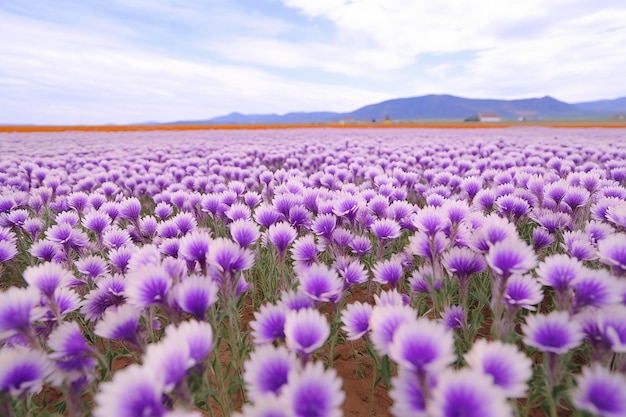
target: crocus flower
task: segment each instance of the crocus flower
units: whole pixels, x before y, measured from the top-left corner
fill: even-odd
[[[401,235],[400,227],[399,223],[392,219],[382,218],[374,221],[370,228],[376,238],[380,241],[384,241],[397,238]]]
[[[270,226],[268,230],[268,238],[271,243],[275,246],[278,252],[279,258],[282,262],[285,258],[285,254],[288,247],[295,239],[297,235],[297,231],[289,223],[285,222],[278,222]]]
[[[549,246],[554,243],[555,239],[554,235],[550,234],[546,228],[540,227],[536,227],[533,231],[533,246],[536,251],[543,249]]]
[[[297,311],[288,311],[286,316],[284,329],[286,344],[289,349],[298,353],[303,364],[306,363],[310,355],[316,350],[323,346],[330,333],[330,327],[325,317],[319,311],[312,309],[302,309]]]
[[[164,383],[164,389],[166,392],[171,390],[183,381],[187,372],[195,363],[190,354],[189,345],[177,337],[172,337],[167,336],[156,343],[149,344],[143,358],[143,368],[152,369],[159,373]]]
[[[569,314],[564,311],[554,311],[548,315],[535,314],[526,316],[526,323],[521,327],[524,334],[524,343],[537,349],[543,352],[548,352],[556,354],[564,354],[581,344],[584,335],[580,326],[576,321],[571,320]]]
[[[347,334],[347,340],[356,340],[364,336],[370,329],[370,320],[373,309],[372,304],[363,303],[358,301],[347,305],[343,310],[341,314],[342,328]]]
[[[101,320],[97,322],[94,329],[94,333],[99,336],[106,339],[125,341],[130,343],[133,347],[141,350],[141,344],[139,336],[139,325],[140,313],[138,309],[130,304],[125,304],[114,309],[110,309],[105,312]]]
[[[402,417],[406,416],[427,417],[426,408],[426,401],[423,393],[418,381],[414,373],[405,368],[399,367],[397,376],[391,378],[391,383],[392,387],[389,392],[389,396],[393,400],[393,404],[390,410],[394,417]]]
[[[562,254],[558,254],[547,257],[538,267],[536,271],[540,282],[545,285],[553,287],[555,291],[556,301],[557,308],[563,310],[567,308],[569,303],[568,296],[568,290],[571,284],[576,278],[582,274],[584,267],[581,262],[574,258]]]
[[[250,326],[252,329],[252,336],[255,344],[260,344],[269,343],[275,340],[285,338],[285,322],[288,309],[283,305],[264,304],[258,311],[254,313],[255,320],[250,322]]]
[[[411,307],[403,305],[376,305],[373,309],[370,319],[370,337],[374,347],[378,350],[381,355],[388,354],[392,342],[396,331],[402,324],[407,322],[411,323],[415,321],[416,313]]]
[[[593,307],[598,308],[606,305],[617,304],[621,301],[620,286],[620,282],[606,270],[602,269],[598,270],[583,268],[581,273],[572,283],[572,287],[574,291],[573,308],[573,312],[578,312],[583,308]]]
[[[294,269],[305,269],[312,266],[317,260],[317,256],[319,251],[313,235],[307,234],[295,240],[295,241],[291,249],[291,257],[294,261]]]
[[[459,370],[448,370],[441,375],[433,392],[432,402],[428,404],[429,415],[435,417],[452,417],[462,415],[466,417],[507,417],[513,415],[511,407],[502,391],[493,384],[491,376],[486,375],[479,371],[471,369],[463,369]]]
[[[392,289],[397,287],[404,275],[404,271],[400,259],[396,258],[393,258],[389,260],[383,260],[376,263],[372,269],[374,277],[373,280],[382,284],[386,284]]]
[[[331,214],[323,214],[316,217],[312,224],[311,229],[316,235],[321,236],[329,240],[336,226],[336,217]]]
[[[219,288],[216,282],[207,277],[201,276],[192,276],[186,278],[174,287],[174,299],[179,307],[184,311],[192,315],[198,320],[205,320],[207,309],[217,301]]]
[[[169,290],[172,285],[172,279],[164,268],[160,266],[147,265],[128,274],[126,282],[125,294],[129,302],[137,307],[142,308],[167,302],[169,294]]]
[[[86,276],[89,280],[94,280],[99,277],[108,273],[108,269],[109,267],[106,261],[102,258],[98,256],[94,255],[89,255],[91,256],[83,257],[74,263],[78,271]]]
[[[314,308],[314,303],[312,299],[300,289],[295,291],[291,290],[284,291],[281,295],[279,302],[280,305],[284,307],[288,310],[294,310],[296,311],[305,308]]]
[[[414,225],[420,232],[424,232],[427,236],[432,237],[438,232],[444,230],[449,225],[450,221],[445,215],[445,212],[432,206],[427,206],[422,209],[417,211],[413,216],[412,220]]]
[[[41,294],[37,290],[31,287],[25,288],[11,287],[7,290],[0,293],[0,341],[18,334],[27,334],[30,332],[32,323],[42,318],[45,314],[45,309],[40,307]]]
[[[447,328],[452,330],[461,329],[466,325],[466,317],[462,307],[457,305],[448,307],[447,305],[444,309],[441,314],[441,321]]]
[[[316,263],[298,273],[298,277],[302,291],[314,300],[320,302],[324,302],[331,301],[332,298],[338,295],[343,291],[344,283],[335,270],[329,268],[323,264]]]
[[[48,347],[53,351],[49,357],[55,361],[57,368],[65,374],[68,381],[73,381],[93,372],[96,364],[96,360],[93,356],[94,351],[93,347],[89,346],[83,335],[82,330],[76,321],[64,322],[51,333],[48,339]]]
[[[488,252],[493,245],[504,240],[517,236],[517,231],[514,224],[496,215],[488,215],[485,219],[482,226],[479,228],[473,236],[471,242],[471,247],[482,253]]]
[[[536,266],[537,262],[537,258],[533,249],[524,242],[517,238],[510,238],[505,240],[495,243],[489,250],[485,258],[488,265],[496,275],[506,280],[511,275],[515,273],[522,274],[527,272]]]
[[[207,259],[209,255],[212,242],[210,235],[207,232],[196,231],[186,235],[180,239],[179,250],[178,252],[181,257],[190,263],[189,269],[193,269],[194,264],[198,264],[202,272],[206,274],[207,268]]]
[[[293,370],[289,377],[289,382],[282,388],[284,401],[295,417],[340,417],[342,414],[341,406],[345,399],[345,394],[342,390],[342,382],[333,368],[326,370],[321,362],[307,364],[302,371]]]
[[[4,347],[0,348],[0,392],[4,392],[9,394],[15,398],[25,393],[37,393],[41,391],[43,383],[53,373],[54,369],[53,365],[46,356],[45,352],[24,347],[20,346],[14,348],[8,347]]]
[[[370,253],[372,249],[372,244],[370,240],[367,236],[357,235],[352,240],[349,244],[349,247],[352,249],[353,253],[359,257],[362,257]]]
[[[525,397],[528,389],[527,382],[532,377],[532,361],[524,354],[517,349],[515,345],[509,344],[505,344],[500,341],[489,342],[484,339],[480,339],[474,343],[471,349],[464,357],[466,362],[470,368],[478,370],[483,373],[491,376],[495,385],[503,390],[507,397],[512,398],[520,398]]]
[[[7,240],[2,240],[0,243],[0,263],[1,263],[14,258],[17,254],[18,251],[15,243]]]
[[[177,327],[169,325],[166,329],[166,338],[178,341],[187,345],[189,349],[189,358],[193,361],[193,365],[200,363],[206,359],[213,348],[213,332],[211,326],[208,322],[202,321],[190,320],[182,323]]]
[[[101,318],[102,316],[109,307],[121,305],[125,303],[125,298],[124,294],[125,288],[125,279],[119,275],[107,276],[98,281],[98,287],[87,294],[84,299],[81,310],[87,320],[93,321]]]
[[[600,261],[610,266],[615,274],[619,276],[626,274],[626,234],[621,233],[619,234],[613,234],[598,242],[598,254]]]
[[[467,297],[470,283],[469,280],[472,275],[482,272],[486,269],[486,264],[483,256],[468,248],[453,247],[442,255],[442,263],[447,270],[458,278],[461,299],[464,304]]]
[[[242,247],[247,247],[251,245],[255,244],[260,236],[260,231],[258,226],[254,222],[245,220],[237,220],[229,224],[229,229],[232,239],[236,242]]]
[[[102,239],[103,243],[107,248],[112,249],[118,249],[132,242],[132,240],[128,230],[120,228],[116,226],[110,226],[104,231]]]
[[[339,275],[344,281],[344,289],[356,284],[366,283],[368,279],[368,275],[363,265],[359,260],[354,260],[338,258],[334,263],[333,266],[337,271]]]
[[[617,417],[626,415],[626,378],[623,374],[613,373],[598,364],[594,364],[590,367],[584,367],[581,374],[576,377],[577,388],[571,394],[572,399],[577,408],[587,411],[595,415],[606,417]]]
[[[246,384],[246,391],[251,401],[256,402],[265,396],[270,395],[279,396],[283,387],[288,381],[288,377],[292,370],[299,370],[299,363],[294,352],[290,352],[283,346],[275,347],[270,344],[259,346],[250,354],[250,358],[244,364],[244,371],[243,378]]]
[[[115,373],[112,380],[101,384],[100,390],[95,397],[96,406],[93,411],[94,417],[126,416],[131,417],[142,417],[146,416],[161,417],[165,415],[166,409],[161,402],[165,389],[165,384],[162,378],[158,376],[156,369],[152,369],[134,364]]]
[[[542,301],[544,296],[542,287],[539,281],[528,274],[522,275],[517,274],[510,277],[507,282],[504,297],[504,302],[510,309],[515,310],[522,308],[533,311],[536,310],[536,306]]]

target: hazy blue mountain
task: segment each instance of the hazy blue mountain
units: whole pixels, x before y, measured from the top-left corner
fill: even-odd
[[[374,120],[381,121],[388,117],[392,120],[415,121],[433,119],[450,119],[463,120],[481,113],[496,113],[503,119],[533,118],[556,119],[606,118],[613,114],[626,112],[626,98],[572,104],[561,101],[549,96],[534,98],[511,100],[489,99],[472,99],[449,95],[427,95],[423,96],[393,99],[365,106],[350,112],[341,113],[331,112],[292,112],[281,115],[277,114],[244,114],[236,112],[204,120],[172,122],[176,124],[273,124],[320,123],[337,122],[343,120],[369,121]]]
[[[575,103],[575,106],[582,109],[601,112],[609,113],[622,114],[626,114],[626,97],[616,98],[618,99],[607,100],[603,100],[588,102]]]

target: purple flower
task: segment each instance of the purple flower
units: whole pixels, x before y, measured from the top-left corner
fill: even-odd
[[[364,267],[359,260],[351,260],[348,258],[339,258],[334,262],[333,267],[338,271],[339,275],[344,281],[344,289],[356,284],[367,282],[368,276]]]
[[[244,373],[243,378],[246,384],[246,391],[251,401],[256,402],[265,396],[270,395],[279,396],[283,387],[287,383],[289,375],[291,371],[300,369],[295,353],[289,351],[283,346],[275,347],[269,344],[259,346],[250,354],[250,358],[244,364]]]
[[[331,301],[332,298],[340,294],[343,290],[343,282],[334,270],[330,269],[324,264],[315,263],[308,268],[299,272],[298,277],[302,291],[314,300],[320,302],[324,302]]]
[[[4,262],[13,258],[17,255],[18,250],[17,249],[16,243],[8,240],[2,240],[0,243],[0,263]]]
[[[154,212],[155,215],[162,221],[166,219],[173,213],[173,209],[171,205],[165,202],[159,202],[156,206]]]
[[[70,271],[68,271],[59,264],[48,262],[39,265],[29,267],[23,272],[24,279],[30,286],[36,288],[45,296],[50,298],[57,289],[65,286],[74,278]]]
[[[413,224],[420,232],[424,232],[427,236],[432,237],[438,232],[443,230],[449,225],[450,221],[446,216],[444,211],[432,206],[427,206],[422,209],[417,211],[417,213],[413,215]]]
[[[555,236],[549,233],[548,230],[542,227],[536,227],[533,231],[533,246],[536,251],[546,248],[552,244],[555,240]]]
[[[86,374],[91,374],[95,370],[96,360],[93,356],[94,349],[88,345],[83,335],[82,330],[76,321],[64,322],[51,333],[48,339],[48,347],[53,351],[49,357],[55,361],[57,368],[61,370],[66,376],[67,380],[74,381],[81,378]]]
[[[131,243],[131,237],[127,229],[121,229],[116,226],[110,226],[104,231],[102,239],[105,246],[110,249],[118,249],[122,247]]]
[[[181,235],[184,235],[197,229],[197,221],[195,217],[191,213],[187,212],[180,212],[171,219],[173,221]]]
[[[421,388],[419,382],[414,373],[405,368],[399,367],[397,376],[391,379],[392,388],[389,392],[389,396],[393,400],[393,404],[390,410],[393,416],[398,417],[406,416],[427,417],[426,408],[426,402]]]
[[[626,378],[623,374],[613,373],[598,364],[594,364],[590,367],[583,367],[582,374],[576,377],[577,388],[571,394],[572,399],[577,408],[602,417],[617,417],[626,415]]]
[[[202,362],[206,359],[213,348],[213,332],[210,324],[204,321],[189,320],[182,323],[176,328],[169,326],[166,329],[166,337],[173,340],[183,341],[189,347],[189,356],[194,365]]]
[[[167,302],[170,287],[172,286],[172,279],[165,269],[160,266],[147,265],[128,274],[126,285],[125,294],[129,302],[137,307],[142,308]]]
[[[529,275],[521,275],[517,274],[510,277],[507,281],[504,297],[504,302],[511,308],[515,310],[519,308],[523,308],[532,311],[536,310],[536,306],[542,301],[544,296],[542,287],[538,280]]]
[[[138,221],[142,209],[140,201],[135,197],[131,197],[123,200],[119,205],[119,217],[123,219],[127,219],[134,222]]]
[[[308,363],[301,372],[293,369],[289,377],[289,381],[283,388],[283,397],[287,405],[295,417],[339,417],[342,415],[341,406],[345,399],[345,394],[342,390],[342,381],[337,375],[335,369],[324,370],[323,363]]]
[[[40,307],[40,303],[41,297],[38,291],[33,288],[26,288],[10,287],[8,290],[0,293],[0,341],[4,340],[17,334],[29,334],[31,327],[31,323],[40,319],[45,315],[45,310]]]
[[[311,229],[316,235],[321,236],[329,240],[331,236],[336,227],[336,217],[331,214],[323,214],[318,216],[317,216],[315,220],[313,221]]]
[[[125,274],[127,270],[134,252],[136,251],[136,247],[132,246],[125,246],[109,252],[109,257],[110,263],[118,273]]]
[[[129,342],[135,348],[141,349],[141,345],[138,333],[139,327],[140,312],[137,308],[129,304],[125,304],[114,309],[110,309],[105,312],[101,320],[97,322],[94,329],[94,333],[102,338]]]
[[[506,396],[510,398],[520,398],[525,397],[528,389],[527,382],[532,377],[532,369],[533,363],[526,355],[518,350],[515,345],[509,344],[505,344],[500,341],[489,342],[484,339],[477,340],[468,353],[464,355],[465,360],[469,367],[491,376],[495,385],[503,390]]]
[[[149,369],[155,370],[164,381],[164,391],[170,391],[184,380],[187,372],[196,362],[190,357],[189,345],[174,335],[171,337],[168,335],[157,343],[149,344],[143,358],[143,367]]]
[[[288,309],[283,305],[264,304],[258,311],[253,314],[255,319],[249,323],[252,330],[253,343],[258,344],[270,343],[275,340],[281,339],[285,337],[285,323]]]
[[[242,247],[247,247],[251,245],[255,244],[260,236],[260,232],[259,228],[256,224],[251,221],[241,220],[237,220],[229,224],[229,229],[232,239],[236,242]]]
[[[517,231],[514,224],[496,215],[488,215],[485,219],[483,224],[472,237],[471,246],[478,251],[484,253],[488,252],[493,245],[504,240],[517,236]]]
[[[209,255],[212,242],[210,235],[208,233],[200,231],[195,231],[182,237],[179,242],[179,250],[178,252],[181,257],[190,263],[189,268],[192,269],[196,262],[204,273],[206,273],[207,263],[207,259]]]
[[[495,243],[489,250],[485,258],[487,263],[495,274],[506,279],[513,274],[522,274],[527,272],[536,266],[537,262],[537,258],[533,248],[517,238],[510,238],[505,240]]]
[[[243,203],[237,202],[230,206],[226,212],[224,213],[226,217],[232,221],[242,220],[249,221],[252,217],[250,208]]]
[[[355,255],[362,257],[370,253],[372,249],[372,244],[370,240],[367,236],[357,235],[352,240],[349,245]]]
[[[370,228],[378,240],[381,241],[393,239],[399,237],[401,233],[400,229],[400,225],[395,220],[391,219],[384,218],[382,219],[378,219],[374,221]]]
[[[365,202],[363,198],[359,196],[346,193],[340,193],[335,196],[334,204],[332,211],[335,215],[339,217],[343,217],[347,218],[352,223],[360,210],[365,207]]]
[[[198,320],[204,320],[206,317],[206,313],[210,306],[214,304],[217,300],[217,296],[219,289],[218,285],[212,280],[203,276],[192,276],[185,279],[174,287],[174,298],[178,306],[184,311],[192,315]]]
[[[364,303],[358,301],[347,305],[341,314],[341,319],[343,324],[342,328],[347,334],[347,340],[356,340],[364,336],[370,329],[370,320],[373,308],[370,304]]]
[[[449,240],[443,232],[437,232],[431,236],[424,232],[417,232],[409,238],[409,249],[411,253],[425,258],[431,262],[445,250],[449,245]]]
[[[293,351],[299,353],[302,363],[306,363],[311,353],[323,346],[330,333],[330,327],[325,317],[319,311],[312,309],[303,309],[296,311],[287,311],[284,328],[286,346]]]
[[[380,261],[375,264],[372,270],[374,276],[373,280],[382,284],[386,284],[392,289],[397,287],[404,274],[404,270],[400,260],[396,258],[391,258],[393,259]]]
[[[580,326],[576,321],[572,321],[569,314],[564,311],[554,311],[548,315],[535,314],[526,316],[526,324],[521,327],[524,334],[524,343],[537,349],[543,352],[548,352],[558,354],[563,354],[576,347],[581,344],[584,335]]]
[[[397,289],[392,289],[385,291],[381,291],[380,294],[374,294],[374,300],[376,306],[384,306],[388,305],[397,306],[401,306],[410,305],[410,301],[409,297],[405,294],[399,293]]]
[[[92,255],[90,256],[84,257],[75,262],[75,265],[78,271],[86,276],[89,280],[94,280],[99,277],[108,273],[109,266],[105,260],[98,256]]]
[[[256,400],[254,404],[245,403],[243,406],[241,414],[237,412],[232,414],[233,417],[293,417],[292,411],[286,407],[283,399],[276,396],[270,396],[268,395]]]
[[[305,308],[314,308],[314,303],[312,299],[300,289],[296,290],[298,291],[288,290],[283,292],[280,299],[279,304],[289,310],[299,310]]]
[[[319,250],[313,235],[307,234],[297,239],[292,246],[291,251],[291,257],[294,261],[294,269],[304,269],[312,266],[317,261],[317,257]]]
[[[503,392],[493,384],[491,377],[473,369],[464,369],[460,370],[449,370],[442,374],[433,393],[432,402],[428,404],[429,415],[435,417],[455,417],[461,415],[465,417],[507,417],[513,415],[512,410]]]
[[[125,303],[124,290],[125,292],[125,282],[124,278],[118,275],[114,275],[105,277],[98,281],[97,288],[88,293],[83,301],[81,310],[87,320],[91,321],[100,319],[105,312],[109,307],[121,305]]]
[[[376,349],[382,355],[389,354],[390,347],[397,329],[404,323],[413,323],[416,318],[416,313],[411,307],[403,305],[376,305],[373,309],[370,320],[370,337],[373,344]]]
[[[598,242],[598,255],[601,262],[612,267],[614,273],[619,276],[626,274],[626,234],[621,233],[619,234],[613,234]]]
[[[95,397],[96,406],[93,411],[94,417],[124,416],[129,417],[161,417],[165,415],[166,410],[161,401],[163,395],[165,391],[165,384],[162,378],[157,376],[156,370],[134,364],[115,373],[112,380],[100,385],[100,390]]]
[[[426,373],[434,375],[443,370],[457,359],[454,350],[454,335],[448,328],[441,324],[426,318],[420,318],[407,321],[398,326],[393,336],[392,342],[389,346],[389,355],[398,365],[418,374]]]
[[[445,268],[451,273],[455,274],[459,280],[459,286],[462,302],[464,305],[467,298],[470,283],[469,278],[473,275],[481,272],[486,269],[486,264],[483,256],[468,248],[453,247],[442,255],[442,262]]]
[[[297,230],[287,222],[280,222],[271,225],[268,230],[268,238],[271,243],[275,246],[278,252],[279,258],[281,262],[285,259],[285,254],[288,247],[295,239],[297,235]]]
[[[25,393],[37,393],[41,391],[43,383],[52,373],[54,369],[52,362],[50,362],[43,351],[39,350],[34,350],[21,346],[12,348],[8,347],[0,347],[0,392],[5,392],[14,397],[18,397]]]
[[[572,287],[574,291],[573,308],[573,312],[579,312],[582,308],[591,307],[599,308],[606,305],[617,304],[621,301],[620,286],[620,282],[605,269],[595,270],[583,268],[581,272],[572,283]]]
[[[262,226],[267,229],[284,218],[285,217],[272,206],[266,203],[261,203],[255,210],[254,217],[253,215],[255,221]]]
[[[441,314],[441,318],[444,325],[449,329],[453,330],[458,329],[462,329],[466,324],[466,317],[462,307],[457,305],[449,306],[451,307],[446,306]]]

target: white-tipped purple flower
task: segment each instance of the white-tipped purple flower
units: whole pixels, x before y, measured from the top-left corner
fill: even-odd
[[[38,289],[45,297],[50,298],[58,288],[62,288],[72,281],[74,278],[71,272],[67,270],[57,263],[47,262],[39,265],[26,268],[23,274],[24,279],[30,286]]]
[[[331,239],[332,234],[336,227],[336,223],[337,219],[333,214],[321,214],[314,220],[311,227],[313,232],[317,235],[325,238],[326,239]]]
[[[210,251],[212,240],[208,233],[200,231],[195,231],[186,235],[180,239],[179,250],[178,252],[181,257],[190,263],[191,270],[196,263],[200,266],[201,271],[206,274],[207,268],[207,262]]]
[[[164,387],[165,391],[169,391],[182,382],[185,377],[187,372],[195,363],[190,354],[189,345],[176,337],[170,337],[168,335],[157,343],[148,344],[143,360],[143,368],[152,369],[159,373],[164,382]]]
[[[441,314],[441,320],[444,325],[449,329],[454,330],[462,329],[466,324],[466,317],[462,307],[457,305],[452,305],[454,306],[445,307]]]
[[[184,311],[192,315],[198,320],[204,320],[206,317],[206,313],[210,306],[214,304],[217,300],[217,296],[219,289],[217,283],[209,278],[202,276],[192,276],[185,279],[174,287],[174,299],[179,307]]]
[[[291,249],[291,257],[294,262],[294,268],[297,270],[302,270],[312,266],[313,264],[317,262],[317,257],[319,249],[312,234],[307,234],[295,240],[295,241]]]
[[[522,330],[524,334],[524,343],[541,351],[558,354],[564,354],[581,344],[584,336],[584,334],[578,322],[571,320],[569,313],[562,311],[554,311],[548,315],[535,314],[526,316],[526,324],[522,325]]]
[[[242,247],[247,247],[256,243],[260,236],[260,231],[258,226],[254,222],[245,220],[237,220],[229,224],[229,229],[232,239],[236,242]]]
[[[289,375],[293,371],[301,368],[294,352],[291,352],[283,346],[275,347],[270,344],[259,346],[250,354],[250,358],[244,364],[244,371],[243,378],[246,384],[246,389],[248,396],[252,402],[256,402],[269,395],[279,396],[284,385],[287,384]]]
[[[341,314],[342,328],[347,333],[347,340],[356,340],[366,335],[370,329],[370,320],[373,309],[372,305],[358,301],[347,305]]]
[[[45,352],[24,347],[19,346],[14,348],[6,347],[0,348],[0,392],[4,392],[14,397],[18,397],[25,393],[38,393],[42,388],[44,382],[52,373],[54,369],[53,365],[46,356]]]
[[[270,343],[275,340],[281,339],[285,337],[285,323],[288,309],[282,304],[277,305],[265,304],[258,311],[254,313],[255,320],[250,322],[250,326],[252,329],[252,336],[255,344],[259,344]]]
[[[517,231],[514,224],[496,215],[488,215],[485,219],[482,225],[473,236],[471,243],[472,247],[478,251],[484,253],[488,252],[491,247],[496,243],[517,236]]]
[[[386,284],[392,289],[397,287],[404,275],[404,270],[400,259],[396,258],[391,258],[393,259],[380,261],[375,264],[372,270],[374,276],[373,280],[382,284]]]
[[[613,234],[598,242],[598,254],[600,261],[612,268],[614,273],[619,276],[626,274],[626,234],[621,233],[619,234]]]
[[[620,281],[604,269],[596,270],[584,268],[578,276],[572,283],[572,287],[574,291],[573,308],[574,313],[578,312],[583,308],[599,308],[608,305],[620,303],[621,299],[620,288]]]
[[[516,309],[522,308],[533,311],[536,310],[536,306],[542,301],[544,296],[542,287],[538,280],[528,274],[522,275],[517,274],[510,277],[507,282],[504,297],[505,304],[511,309],[518,310]]]
[[[577,388],[572,392],[571,396],[574,403],[578,409],[584,410],[598,416],[607,417],[618,417],[626,415],[626,378],[623,374],[613,373],[598,364],[594,364],[590,367],[583,367],[582,374],[576,377]]]
[[[6,291],[0,293],[0,341],[8,338],[17,334],[28,334],[31,329],[31,323],[40,319],[45,315],[45,309],[41,308],[40,304],[41,298],[40,292],[33,288],[25,288],[11,287]]]
[[[456,417],[461,415],[465,417],[508,417],[513,415],[511,407],[502,391],[493,384],[491,377],[473,369],[463,369],[461,370],[448,370],[438,379],[437,386],[433,391],[433,397],[428,406],[429,415],[433,417]]]
[[[296,311],[289,311],[286,316],[284,329],[286,344],[289,349],[298,353],[302,362],[305,363],[313,352],[323,346],[330,333],[330,327],[325,316],[318,311],[313,309],[304,309]]]
[[[338,258],[333,265],[339,274],[339,275],[344,281],[344,289],[356,284],[367,282],[368,278],[367,272],[359,260],[352,260],[345,258]]]
[[[110,309],[106,311],[101,320],[97,322],[94,329],[94,333],[102,338],[129,342],[135,348],[141,349],[141,344],[138,332],[139,328],[140,311],[135,307],[129,304],[125,304],[114,309]]]
[[[48,346],[53,352],[49,355],[50,359],[54,360],[57,368],[65,374],[68,381],[73,381],[89,374],[93,373],[97,360],[93,357],[94,349],[88,345],[83,335],[82,330],[76,321],[71,322],[64,322],[51,333],[48,339]]]
[[[385,306],[389,305],[394,306],[402,306],[409,305],[410,301],[409,297],[405,294],[401,293],[396,289],[392,289],[385,291],[381,291],[380,294],[374,294],[374,300],[376,306]]]
[[[411,323],[416,320],[416,312],[411,307],[403,305],[376,305],[373,309],[370,319],[370,337],[374,346],[381,355],[389,354],[390,347],[397,329],[403,324],[408,322]]]
[[[448,328],[441,324],[426,318],[421,318],[407,321],[399,325],[393,336],[392,342],[389,346],[389,356],[399,365],[419,375],[427,374],[434,375],[443,370],[457,359],[454,350],[454,335]]]
[[[555,240],[555,236],[549,233],[548,230],[542,227],[536,227],[533,231],[533,246],[536,251],[546,248],[552,244],[553,244]]]
[[[466,362],[470,368],[478,370],[485,374],[492,376],[494,384],[503,390],[506,396],[510,398],[520,398],[525,397],[528,389],[527,382],[532,377],[532,361],[524,354],[517,349],[515,345],[509,344],[505,344],[500,341],[489,342],[484,339],[477,340],[470,350],[464,357]]]
[[[389,392],[389,396],[393,400],[393,404],[390,410],[394,417],[403,417],[407,416],[422,417],[427,417],[426,408],[426,401],[418,380],[414,373],[405,368],[399,367],[397,376],[391,379],[392,388]]]
[[[325,370],[321,362],[307,364],[302,371],[293,370],[289,378],[289,382],[283,388],[283,398],[294,417],[341,417],[342,413],[341,406],[345,399],[345,394],[342,389],[342,382],[334,369]]]
[[[308,268],[300,271],[298,277],[302,291],[314,300],[320,302],[324,302],[331,301],[334,297],[338,295],[343,291],[344,283],[335,270],[329,268],[323,264],[315,263]]]
[[[104,259],[100,257],[95,255],[84,257],[75,262],[75,266],[79,272],[92,281],[99,277],[108,273],[109,267],[107,263]]]
[[[87,294],[84,299],[81,310],[87,320],[93,321],[101,318],[102,316],[109,307],[121,305],[125,303],[125,298],[124,294],[125,288],[125,279],[118,275],[104,277],[97,283],[98,287]]]
[[[147,265],[134,271],[128,275],[126,283],[125,295],[130,303],[140,308],[142,308],[167,302],[170,287],[172,286],[172,279],[165,269],[160,266]]]
[[[287,222],[278,222],[270,226],[267,233],[269,241],[276,247],[280,261],[283,261],[288,247],[294,241],[297,236],[297,230]]]
[[[492,270],[496,275],[505,279],[514,274],[524,274],[537,265],[537,257],[533,249],[523,241],[517,238],[511,238],[496,243],[490,248],[486,256],[486,261]]]
[[[182,323],[176,328],[170,325],[166,329],[166,337],[187,345],[189,349],[189,357],[193,362],[193,366],[205,360],[213,349],[213,332],[211,326],[208,322],[202,321],[190,320]]]
[[[438,232],[443,230],[450,224],[450,220],[446,216],[444,211],[432,206],[427,206],[422,209],[417,211],[413,216],[412,220],[415,227],[420,231],[425,233],[430,237],[434,236]]]
[[[399,223],[392,219],[382,218],[383,219],[378,219],[369,227],[379,241],[383,241],[387,240],[394,239],[400,236],[401,232]]]
[[[131,243],[132,241],[130,234],[127,229],[121,229],[116,226],[110,226],[104,231],[102,239],[105,246],[110,249],[118,249]]]
[[[99,393],[95,397],[96,406],[93,412],[94,417],[122,416],[127,417],[164,417],[166,410],[162,403],[162,396],[165,392],[165,384],[162,378],[157,375],[156,370],[134,364],[115,373],[112,380],[101,384]]]

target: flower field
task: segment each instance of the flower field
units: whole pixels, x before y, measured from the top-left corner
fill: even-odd
[[[530,127],[501,129],[295,129],[0,133],[0,416],[190,417],[209,416],[477,416],[626,416],[626,135],[623,129]]]

